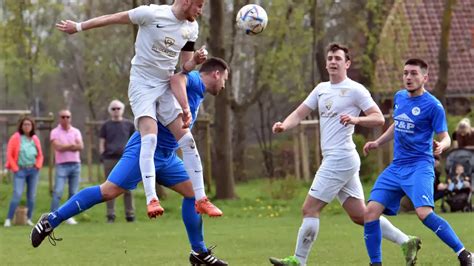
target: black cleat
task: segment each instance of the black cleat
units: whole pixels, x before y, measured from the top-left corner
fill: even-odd
[[[465,249],[459,254],[458,258],[460,263],[460,266],[471,266],[473,265],[472,258],[473,254],[472,253]]]
[[[369,266],[382,266],[382,263],[370,263]]]
[[[212,250],[215,246],[214,247],[210,247],[207,252],[199,253],[197,253],[193,251],[191,251],[190,255],[189,260],[192,266],[209,266],[207,265],[216,266],[226,266],[229,264],[228,263],[224,261],[219,259],[212,254]]]
[[[49,241],[54,247],[56,245],[56,241],[60,241],[63,239],[61,238],[55,238],[53,231],[53,229],[48,220],[48,215],[50,214],[43,214],[33,228],[30,235],[30,239],[33,247],[38,247],[47,236]]]

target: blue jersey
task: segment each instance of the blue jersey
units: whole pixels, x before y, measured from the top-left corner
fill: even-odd
[[[423,160],[434,163],[433,152],[433,139],[434,133],[438,134],[443,132],[447,132],[447,124],[444,109],[442,105],[433,95],[426,91],[422,95],[414,97],[409,97],[407,90],[402,90],[397,92],[394,98],[394,110],[393,114],[394,126],[394,156],[393,163],[397,165],[406,164],[411,164],[418,161]]]
[[[186,74],[187,79],[186,88],[187,96],[190,109],[192,116],[192,122],[190,128],[194,125],[199,109],[199,107],[203,100],[205,95],[206,90],[204,84],[201,79],[198,71],[193,71]],[[178,148],[178,144],[170,130],[159,122],[158,123],[158,129],[157,148],[167,150],[174,150]],[[139,132],[135,132],[129,140],[127,147],[136,142],[140,143],[141,141]]]

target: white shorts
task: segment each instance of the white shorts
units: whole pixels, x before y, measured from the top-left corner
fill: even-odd
[[[329,203],[337,196],[340,203],[343,204],[347,198],[352,197],[359,199],[364,200],[364,195],[362,185],[359,178],[360,160],[358,153],[354,152],[344,159],[336,158],[332,156],[328,156],[324,158],[322,163],[316,174],[308,194],[313,197],[322,201]]]
[[[166,126],[176,119],[178,115],[182,113],[182,109],[171,90],[169,80],[156,82],[149,84],[144,81],[130,80],[128,94],[132,111],[134,115],[134,123],[136,128],[138,128],[138,119],[145,116],[150,117]]]

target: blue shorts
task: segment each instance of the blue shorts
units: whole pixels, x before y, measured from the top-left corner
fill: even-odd
[[[398,213],[401,198],[405,195],[412,201],[415,208],[426,206],[434,207],[434,201],[433,197],[434,189],[434,167],[432,163],[423,161],[420,161],[414,164],[401,166],[392,164],[382,172],[376,181],[369,197],[369,201],[375,201],[385,206],[384,213],[388,215],[395,215]]]
[[[142,181],[141,173],[139,167],[139,160],[140,146],[134,145],[131,146],[127,145],[124,154],[108,176],[107,180],[126,190],[132,190],[136,188],[138,183]],[[173,150],[163,150],[157,147],[154,156],[154,161],[156,172],[156,182],[166,187],[170,187],[188,180],[189,178],[182,161]]]

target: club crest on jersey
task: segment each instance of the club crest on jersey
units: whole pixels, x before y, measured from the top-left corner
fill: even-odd
[[[415,124],[414,122],[407,114],[403,113],[395,117],[394,118],[394,122],[395,130],[398,131],[408,133],[414,133]]]
[[[328,100],[325,102],[325,106],[327,110],[330,110],[332,106],[333,103],[332,100]]]
[[[341,89],[340,94],[340,96],[346,96],[350,90],[349,88],[343,88],[345,89]]]
[[[168,56],[171,57],[175,57],[179,54],[169,48],[175,43],[175,40],[174,39],[169,37],[165,37],[163,44],[161,41],[159,42],[154,43],[152,47],[152,50]],[[164,43],[164,47],[163,45]]]
[[[418,107],[414,107],[411,112],[412,112],[412,114],[416,116],[420,114],[420,108]]]
[[[169,37],[165,37],[165,38],[164,42],[166,47],[169,47],[175,43],[175,40]]]

